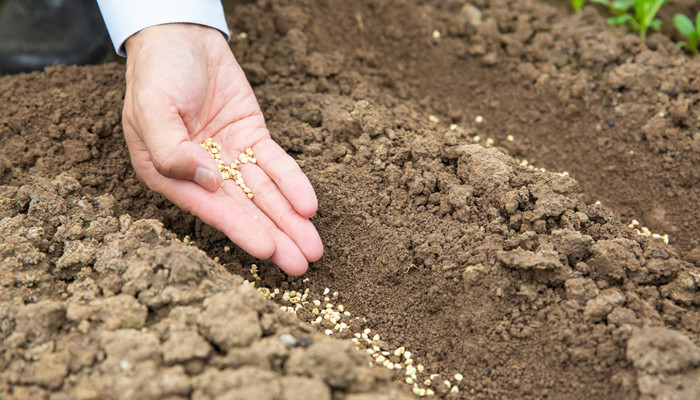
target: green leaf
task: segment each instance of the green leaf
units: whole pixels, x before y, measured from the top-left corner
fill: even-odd
[[[700,32],[700,13],[699,11],[696,17],[696,31]]]
[[[630,22],[631,24],[637,22],[628,14],[627,14],[619,16],[611,17],[610,16],[607,20],[609,24],[616,26],[623,26],[626,22]]]
[[[687,37],[689,37],[691,33],[695,32],[695,28],[693,25],[692,21],[686,16],[682,14],[676,14],[673,18],[674,25],[681,34]]]
[[[680,33],[686,36],[689,36],[691,32],[695,31],[695,27],[690,19],[686,16],[682,14],[676,14],[673,18],[674,24]]]
[[[611,4],[611,8],[618,11],[625,11],[627,10],[635,4],[635,0],[616,0]]]

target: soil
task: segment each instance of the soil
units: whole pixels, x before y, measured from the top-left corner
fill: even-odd
[[[693,399],[700,393],[700,223],[700,59],[687,57],[665,36],[656,34],[644,42],[622,29],[611,28],[592,7],[572,16],[559,6],[528,0],[473,1],[470,8],[457,1],[371,1],[264,0],[237,6],[229,16],[233,51],[255,88],[273,136],[297,160],[316,188],[321,209],[313,219],[327,250],[304,277],[286,277],[273,265],[244,255],[223,236],[139,184],[129,164],[120,124],[124,66],[52,67],[43,72],[0,78],[0,255],[0,340],[0,398],[65,398],[398,399],[411,397],[404,370],[379,368],[347,338],[365,328],[382,335],[376,346],[392,351],[403,345],[424,368],[416,387],[433,390],[439,398]],[[257,294],[243,278],[262,288],[302,291],[324,301],[326,287],[351,315],[349,331],[328,337],[307,306],[293,315]],[[669,234],[670,244],[627,227],[634,218],[657,234]]]

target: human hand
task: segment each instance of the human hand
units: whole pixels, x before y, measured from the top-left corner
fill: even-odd
[[[323,247],[320,237],[309,219],[317,210],[317,197],[308,179],[293,159],[272,140],[254,94],[223,36],[218,30],[194,24],[167,24],[147,28],[132,36],[126,42],[127,57],[126,90],[123,114],[123,127],[133,166],[140,180],[184,210],[190,212],[223,233],[244,250],[255,257],[264,259],[268,258],[290,275],[299,275],[305,272],[309,263],[322,257]],[[255,195],[252,200],[231,180],[224,181],[212,156],[200,145],[205,138],[211,138],[223,147],[222,158],[228,165],[248,147],[253,149],[258,164],[241,164],[241,172],[247,185]]]

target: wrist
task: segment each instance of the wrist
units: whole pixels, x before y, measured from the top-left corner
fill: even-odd
[[[195,42],[203,44],[210,40],[227,40],[218,29],[208,26],[191,23],[168,23],[148,27],[137,32],[129,37],[123,44],[127,54],[135,54],[150,43],[161,43],[164,41],[176,44],[182,44],[190,42]]]

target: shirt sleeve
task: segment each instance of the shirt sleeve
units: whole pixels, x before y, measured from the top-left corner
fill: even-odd
[[[126,57],[124,42],[132,35],[143,29],[151,26],[169,23],[193,23],[212,27],[219,30],[225,36],[226,40],[231,40],[220,0],[97,0],[101,12],[115,49],[120,56]]]

